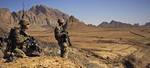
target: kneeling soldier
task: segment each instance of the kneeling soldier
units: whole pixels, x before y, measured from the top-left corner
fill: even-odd
[[[26,20],[20,20],[19,23],[20,27],[15,27],[11,29],[8,37],[9,41],[8,45],[7,46],[6,53],[10,54],[10,56],[7,58],[11,58],[13,57],[9,57],[13,55],[13,56],[18,57],[23,57],[21,58],[27,57],[24,51],[23,51],[25,46],[24,45],[24,41],[28,39],[29,37],[27,33],[26,32],[26,31],[29,27],[29,22]]]

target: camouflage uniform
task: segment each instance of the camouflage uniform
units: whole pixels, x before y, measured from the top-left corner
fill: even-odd
[[[27,57],[24,51],[24,44],[25,46],[24,41],[28,39],[28,37],[25,31],[22,31],[24,30],[20,27],[13,27],[15,28],[11,29],[8,39],[10,40],[10,44],[9,44],[7,49],[9,49],[7,51],[12,53],[14,56],[19,57],[23,57],[21,58],[26,57]],[[20,25],[24,24],[22,25],[27,25],[24,23],[20,24],[19,22]],[[25,21],[24,20],[24,22],[25,22]]]
[[[60,48],[61,53],[60,56],[66,58],[67,58],[68,54],[68,48],[67,41],[64,39],[67,39],[62,36],[68,33],[65,32],[65,28],[64,30],[63,25],[61,27],[60,25],[56,27],[54,33],[55,31],[55,37],[58,42],[58,44]],[[58,23],[60,23],[59,21]]]
[[[18,35],[16,35],[16,42],[17,44],[16,44],[17,45],[15,49],[14,52],[16,56],[18,56],[18,57],[26,57],[26,54],[24,53],[26,48],[24,45],[25,45],[24,42],[26,40],[28,39],[28,36],[25,36],[25,35],[21,34],[22,32],[20,31],[18,34]],[[24,32],[23,32],[24,33]],[[19,34],[20,33],[20,34]]]

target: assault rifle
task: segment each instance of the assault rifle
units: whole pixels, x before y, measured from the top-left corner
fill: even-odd
[[[40,49],[38,42],[34,39],[36,38],[30,37],[28,39],[24,41],[25,45],[24,47],[25,47],[24,51],[25,50],[27,55],[30,56],[39,56],[39,55],[42,51],[41,47]]]

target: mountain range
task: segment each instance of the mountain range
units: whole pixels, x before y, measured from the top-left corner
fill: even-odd
[[[69,26],[70,29],[90,29],[94,27],[94,28],[99,27],[108,27],[106,28],[112,27],[114,28],[118,27],[116,28],[125,27],[140,27],[138,26],[150,27],[150,22],[149,22],[144,25],[135,24],[133,25],[117,21],[113,20],[109,23],[107,22],[103,22],[101,23],[97,26],[90,24],[86,24],[78,19],[72,15],[70,16],[67,14],[57,9],[46,7],[48,6],[40,5],[35,5],[30,8],[31,9],[23,10],[21,10],[17,12],[12,12],[7,8],[0,8],[0,29],[1,33],[2,31],[4,32],[8,32],[10,28],[15,26],[16,25],[17,25],[23,14],[23,13],[24,10],[25,17],[25,19],[29,20],[29,21],[32,25],[43,26],[54,27],[58,24],[56,23],[58,18],[62,18],[66,20],[69,19],[70,19]]]

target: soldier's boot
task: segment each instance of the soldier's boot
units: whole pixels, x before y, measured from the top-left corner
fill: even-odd
[[[60,57],[62,57],[63,59],[64,55],[64,49],[62,48],[60,48]]]
[[[68,51],[66,49],[65,52],[63,56],[64,58],[68,58]]]
[[[60,57],[62,57],[63,59],[64,54],[64,50],[63,43],[59,42],[60,52]]]
[[[63,57],[66,58],[68,58],[68,53],[69,51],[67,43],[64,43],[64,53]]]
[[[9,54],[6,58],[6,61],[4,62],[10,62],[14,61],[14,55],[13,54]]]

